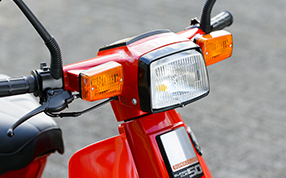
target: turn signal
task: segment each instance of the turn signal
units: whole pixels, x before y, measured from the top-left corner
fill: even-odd
[[[89,69],[80,73],[80,87],[81,89],[80,94],[82,99],[88,101],[94,101],[102,99],[108,98],[119,95],[122,93],[123,87],[123,69],[122,65],[116,62],[112,61]]]
[[[222,30],[219,31],[211,32],[212,33],[196,37],[196,43],[201,47],[205,60],[207,66],[221,61],[228,58],[232,55],[233,45],[233,43],[232,34],[226,31]]]

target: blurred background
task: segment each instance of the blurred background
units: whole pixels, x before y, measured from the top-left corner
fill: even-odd
[[[234,15],[234,22],[232,26],[226,29],[234,35],[234,51],[232,57],[222,62],[208,67],[211,86],[211,92],[209,96],[182,109],[178,109],[187,124],[190,125],[204,151],[204,157],[214,177],[225,177],[240,178],[251,177],[255,178],[266,177],[286,177],[285,167],[286,163],[286,109],[286,62],[285,58],[286,36],[285,12],[286,6],[286,0],[269,1],[265,0],[218,0],[213,11],[213,16],[224,10],[228,10]],[[196,17],[200,18],[202,7],[205,1],[189,0],[173,1],[169,0],[83,0],[79,1],[71,0],[27,0],[25,1],[59,43],[62,49],[64,64],[68,64],[90,58],[95,56],[99,48],[120,39],[137,35],[155,29],[169,29],[175,32],[181,31],[190,24],[190,19]],[[30,70],[39,68],[39,63],[45,61],[49,63],[50,59],[49,53],[43,43],[34,30],[12,1],[4,0],[0,4],[0,72],[12,76],[20,76],[29,74]],[[83,147],[108,137],[118,134],[117,123],[109,104],[99,109],[77,118],[55,119],[62,129],[65,142],[65,155],[54,154],[50,156],[43,177],[48,178],[67,177],[67,167],[68,161],[72,154]],[[79,101],[72,103],[70,110],[82,110],[95,104]]]

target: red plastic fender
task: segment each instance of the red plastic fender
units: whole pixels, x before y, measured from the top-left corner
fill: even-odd
[[[139,177],[127,140],[125,133],[110,138],[93,144],[82,149],[75,153],[71,158],[69,162],[69,178],[89,177],[98,178],[123,178],[121,177],[128,178],[139,178]]]

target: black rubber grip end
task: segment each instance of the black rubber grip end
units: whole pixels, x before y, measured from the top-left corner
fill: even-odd
[[[227,11],[223,11],[211,19],[211,27],[212,31],[214,31],[224,29],[224,28],[229,26],[232,25],[233,21],[233,17],[231,13]]]

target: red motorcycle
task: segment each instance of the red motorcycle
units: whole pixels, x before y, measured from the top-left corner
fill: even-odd
[[[157,177],[185,178],[212,177],[210,172],[202,156],[202,151],[190,127],[186,126],[180,115],[174,109],[188,104],[207,96],[209,92],[209,84],[207,66],[228,58],[232,55],[233,43],[232,34],[222,29],[232,24],[233,20],[232,15],[225,10],[211,20],[210,16],[215,0],[206,0],[200,21],[196,19],[191,19],[191,25],[181,32],[175,33],[168,30],[155,30],[133,37],[121,40],[101,48],[96,57],[62,67],[61,51],[56,41],[47,31],[22,0],[13,0],[31,23],[44,41],[51,54],[50,68],[46,63],[42,63],[40,69],[31,71],[30,75],[17,78],[7,78],[0,81],[0,96],[5,98],[1,98],[0,127],[0,178],[12,177],[37,178],[41,177],[48,156],[55,151],[63,153],[64,149],[61,131],[51,117],[77,117],[110,102],[118,122],[123,122],[119,126],[119,135],[113,137],[88,146],[75,153],[69,161],[69,178],[88,177],[112,177],[137,178]],[[106,99],[98,104],[81,112],[63,112],[69,104],[79,98],[91,102]],[[39,98],[40,103],[38,107],[30,96],[25,93],[32,93]],[[26,94],[19,96],[11,95]]]

